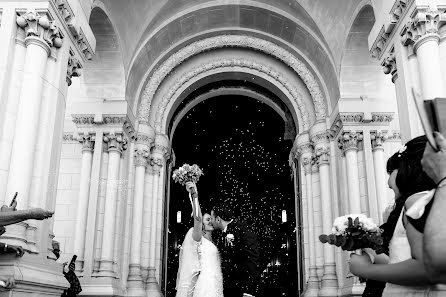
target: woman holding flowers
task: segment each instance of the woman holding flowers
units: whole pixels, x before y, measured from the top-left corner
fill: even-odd
[[[426,273],[423,263],[423,253],[422,249],[423,239],[423,234],[416,229],[405,216],[403,209],[400,213],[392,236],[389,243],[389,256],[382,254],[376,256],[373,264],[369,256],[352,254],[350,261],[350,269],[353,274],[363,278],[380,281],[388,282],[382,296],[427,296],[431,290],[431,285]],[[394,191],[396,204],[399,205],[413,195],[420,192],[433,189],[435,184],[423,171],[420,163],[427,140],[424,135],[410,140],[403,149],[393,155],[387,162],[387,170],[390,175],[388,182],[389,187]]]

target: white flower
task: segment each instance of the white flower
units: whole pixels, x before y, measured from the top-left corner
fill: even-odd
[[[233,246],[234,244],[233,245],[234,239],[235,239],[233,234],[229,233],[226,236],[226,241],[229,246]]]

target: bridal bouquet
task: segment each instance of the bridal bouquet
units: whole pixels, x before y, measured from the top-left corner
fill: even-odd
[[[331,244],[341,248],[347,251],[354,251],[359,254],[361,249],[371,248],[378,254],[383,253],[383,246],[382,230],[374,223],[372,219],[362,214],[350,214],[336,218],[333,224],[332,234],[327,235],[323,234],[319,236],[320,242]]]
[[[195,164],[191,165],[187,164],[184,164],[184,165],[174,171],[172,177],[174,181],[184,186],[185,186],[187,182],[192,182],[196,184],[201,176],[203,175],[203,171],[199,168],[199,166]],[[195,204],[195,209],[197,213],[198,211],[198,205],[197,200],[194,200]],[[189,198],[193,209],[193,203],[192,198],[189,194]],[[197,193],[193,191],[192,196],[196,197]],[[196,212],[195,216],[198,217],[198,215]]]

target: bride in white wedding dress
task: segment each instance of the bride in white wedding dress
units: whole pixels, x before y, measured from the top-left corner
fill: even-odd
[[[377,255],[373,264],[367,255],[352,255],[350,261],[350,271],[357,276],[368,279],[387,282],[386,288],[381,296],[385,297],[398,297],[407,296],[411,297],[432,296],[444,296],[442,292],[437,290],[429,281],[423,262],[423,234],[414,228],[405,215],[403,208],[389,244],[389,257],[383,254]],[[409,141],[405,148],[394,154],[388,161],[387,170],[390,174],[388,183],[390,188],[395,192],[395,200],[402,199],[407,202],[408,198],[435,187],[435,183],[423,172],[420,161],[422,157],[427,140],[425,136],[420,136]]]
[[[217,247],[212,241],[212,236],[213,227],[211,221],[211,216],[207,213],[202,216],[197,194],[193,199],[197,199],[197,203],[193,203],[193,213],[199,214],[194,217],[194,227],[189,230],[186,235],[181,248],[177,278],[176,291],[177,289],[176,297],[223,297],[223,280],[219,253]],[[196,184],[189,182],[185,185],[190,194],[193,188],[196,194]]]

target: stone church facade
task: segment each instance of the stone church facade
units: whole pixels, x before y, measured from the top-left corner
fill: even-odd
[[[8,205],[15,192],[19,192],[18,209],[40,207],[57,211],[53,219],[42,221],[29,221],[9,226],[0,241],[23,246],[28,252],[22,259],[0,257],[0,273],[15,275],[17,285],[12,296],[59,296],[67,284],[61,273],[61,265],[52,252],[54,240],[60,244],[63,260],[69,260],[72,254],[79,255],[75,266],[86,296],[162,296],[166,257],[167,211],[169,196],[166,186],[176,157],[171,147],[172,136],[182,117],[200,101],[223,94],[248,96],[268,104],[283,116],[287,132],[295,140],[290,155],[290,165],[299,178],[295,191],[303,222],[296,228],[301,230],[304,290],[305,296],[341,296],[361,293],[363,286],[354,278],[348,278],[347,255],[333,246],[320,244],[318,234],[330,232],[334,217],[349,213],[364,213],[382,224],[382,214],[393,198],[387,187],[385,160],[405,142],[423,133],[411,95],[413,86],[428,99],[445,96],[446,69],[446,0],[338,0],[326,1],[304,0],[192,0],[149,0],[145,1],[89,0],[41,0],[37,1],[1,1],[0,9],[0,201]],[[211,88],[186,104],[181,104],[194,90],[228,80],[236,82],[230,87]],[[276,98],[270,98],[261,92],[261,86],[272,92]],[[8,292],[0,292],[0,296],[10,296]]]

